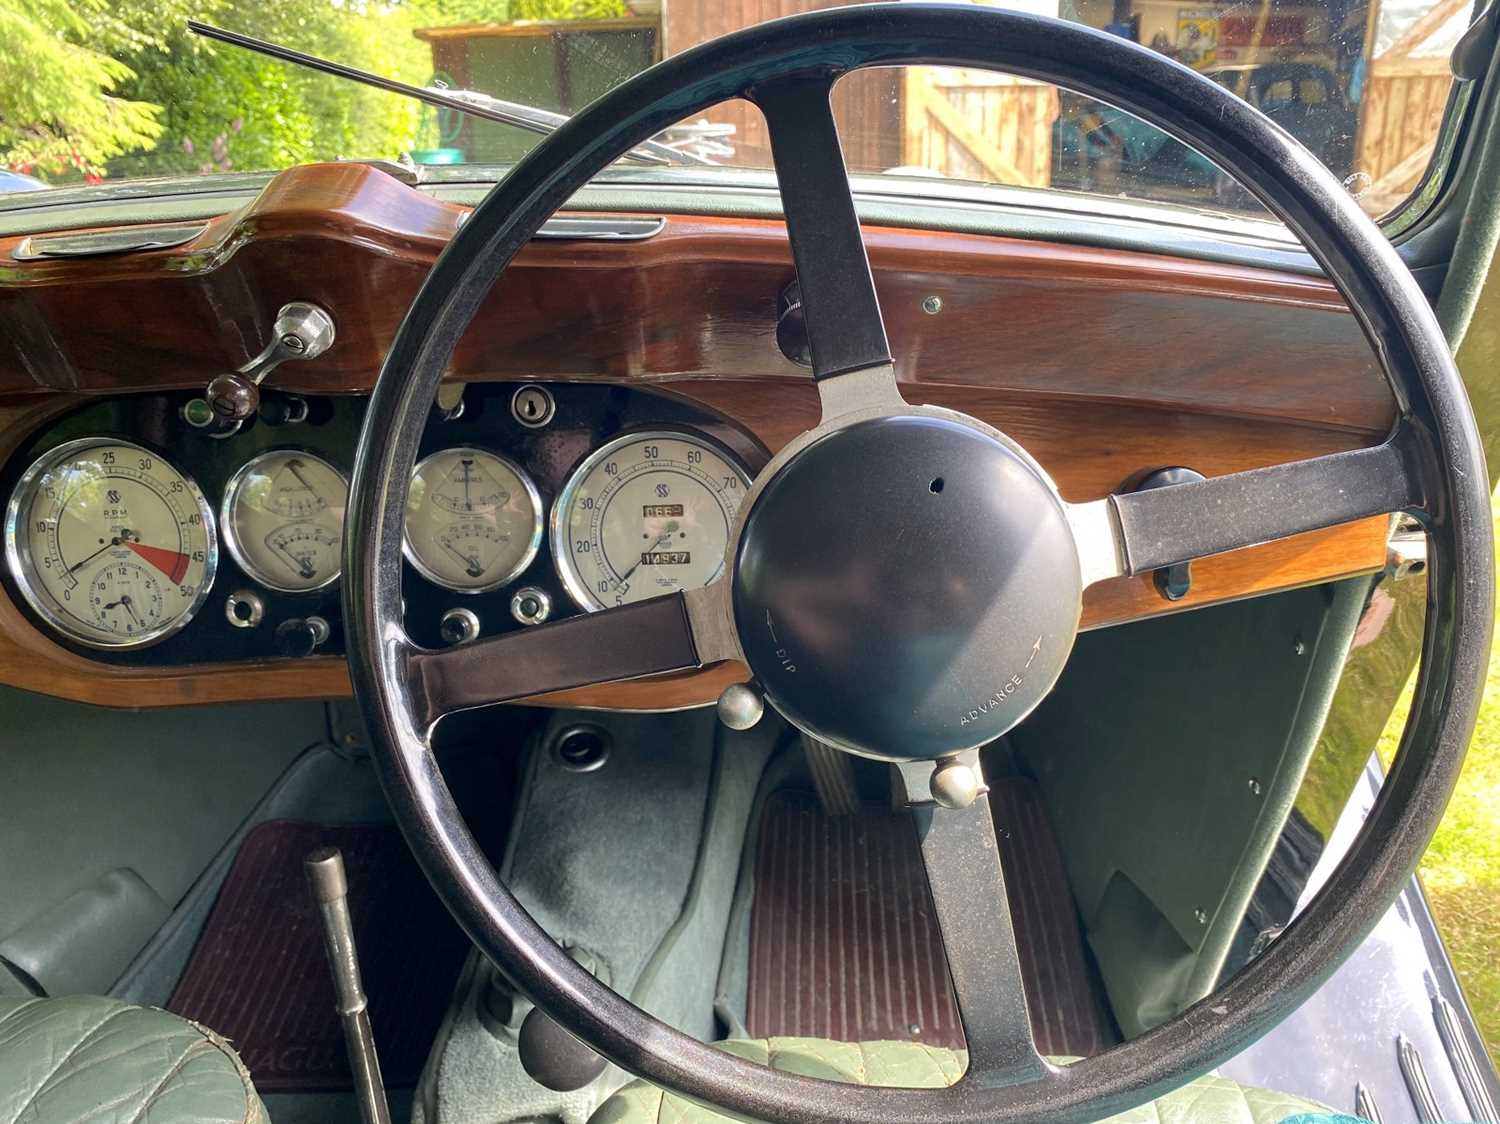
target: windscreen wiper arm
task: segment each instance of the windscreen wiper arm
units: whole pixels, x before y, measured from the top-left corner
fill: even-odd
[[[295,49],[189,19],[186,26],[195,34],[303,67],[415,99],[440,108],[444,108],[548,136],[569,119],[568,115],[502,99],[475,91],[416,86],[319,57]],[[707,160],[653,140],[648,140],[625,154],[624,158],[652,164],[708,164]]]

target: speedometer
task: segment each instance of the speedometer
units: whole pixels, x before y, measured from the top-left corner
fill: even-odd
[[[188,623],[206,597],[218,562],[213,517],[203,495],[193,481],[148,449],[124,441],[90,438],[67,443],[42,456],[23,475],[6,509],[5,549],[11,572],[23,596],[43,619],[76,642],[99,648],[133,648],[160,640]]]
[[[562,582],[580,607],[592,611],[710,584],[722,570],[729,534],[750,481],[744,469],[701,436],[668,431],[628,433],[599,448],[577,466],[552,512],[552,550]]]

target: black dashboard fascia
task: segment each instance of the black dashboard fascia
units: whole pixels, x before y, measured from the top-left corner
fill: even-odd
[[[705,436],[739,461],[752,478],[769,459],[768,451],[740,426],[669,390],[598,383],[465,383],[462,412],[447,420],[434,415],[424,432],[418,458],[455,445],[473,445],[507,455],[530,475],[542,497],[544,522],[570,473],[593,449],[619,434],[638,429],[677,429]],[[146,446],[196,481],[218,520],[229,479],[254,456],[276,449],[299,449],[319,455],[349,475],[365,411],[365,396],[302,396],[309,406],[306,421],[275,424],[259,417],[230,437],[214,438],[182,421],[182,408],[196,393],[185,390],[118,395],[90,402],[52,420],[22,442],[0,470],[0,502],[7,501],[26,468],[51,449],[76,438],[118,438]],[[0,578],[14,605],[43,633],[68,650],[98,663],[142,667],[175,667],[257,661],[279,657],[274,632],[283,621],[317,615],[329,622],[330,634],[316,654],[344,654],[340,581],[316,591],[289,593],[266,588],[244,572],[224,545],[220,528],[218,564],[208,599],[185,627],[154,645],[118,651],[93,649],[59,634],[30,609],[7,566]],[[515,590],[530,585],[549,594],[553,621],[582,613],[562,586],[545,533],[534,561],[512,581],[489,593],[461,594],[437,586],[403,560],[405,625],[413,641],[427,647],[443,647],[438,627],[443,613],[462,606],[477,615],[482,637],[524,628],[511,616],[510,603]],[[515,420],[509,404],[522,385],[544,385],[556,402],[556,412],[546,427],[530,428]],[[254,592],[264,604],[264,617],[255,628],[236,627],[225,616],[225,599],[241,589]]]

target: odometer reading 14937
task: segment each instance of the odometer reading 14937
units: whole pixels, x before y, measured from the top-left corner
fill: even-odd
[[[710,584],[721,572],[730,529],[750,483],[744,470],[704,439],[680,432],[632,433],[614,440],[592,453],[574,472],[552,510],[552,548],[562,582],[580,606],[591,611]]]
[[[16,583],[32,607],[50,624],[75,641],[102,648],[136,647],[161,639],[186,624],[207,595],[218,559],[212,513],[195,483],[148,449],[118,440],[86,439],[59,446],[36,461],[21,478],[6,510],[6,556]]]

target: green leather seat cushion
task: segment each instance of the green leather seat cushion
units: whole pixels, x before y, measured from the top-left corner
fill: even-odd
[[[786,1072],[856,1084],[926,1088],[946,1087],[957,1081],[967,1066],[965,1054],[909,1041],[850,1043],[800,1038],[774,1038],[766,1040],[732,1040],[718,1044],[726,1052]],[[1351,1120],[1311,1101],[1276,1092],[1246,1087],[1227,1079],[1211,1075],[1200,1078],[1154,1102],[1108,1118],[1108,1124],[1279,1124],[1294,1119],[1328,1122]],[[732,1124],[730,1118],[638,1080],[605,1101],[590,1119],[590,1124]]]
[[[266,1124],[267,1117],[244,1066],[226,1042],[207,1029],[166,1012],[101,997],[83,995],[42,999],[0,999],[0,1124]]]

